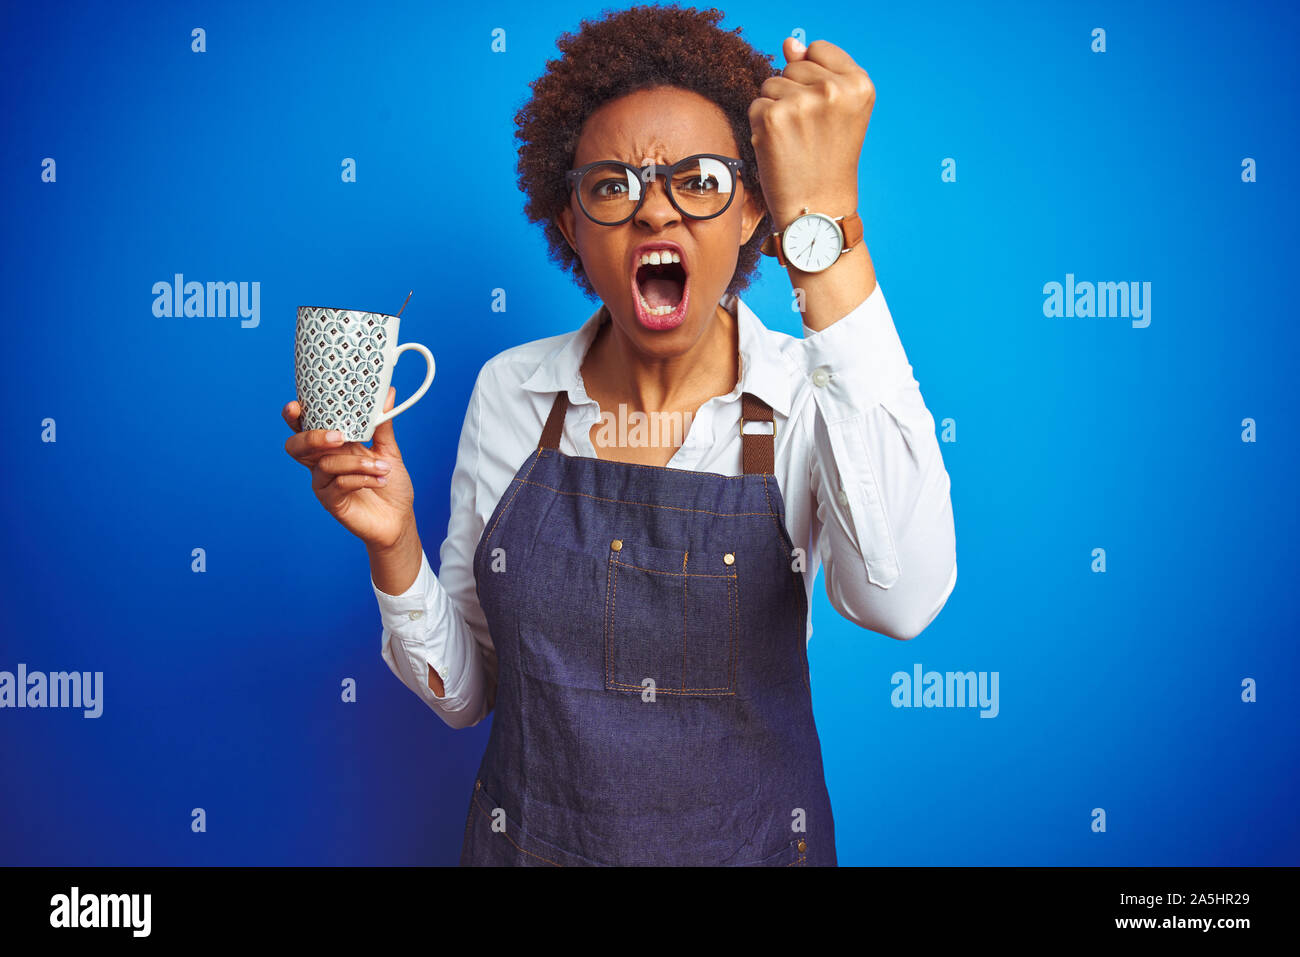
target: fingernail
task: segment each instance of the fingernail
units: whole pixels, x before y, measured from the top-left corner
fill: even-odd
[[[327,433],[326,438],[328,442],[337,442],[342,440],[341,432],[333,430]]]
[[[791,38],[794,40],[792,49],[797,53],[803,52],[807,49],[804,44],[796,38]]]
[[[373,463],[376,468],[386,471],[390,469],[390,465],[387,461],[380,459],[376,459]]]
[[[387,482],[387,478],[385,476],[381,476],[377,478],[377,485],[381,486],[385,486]]]

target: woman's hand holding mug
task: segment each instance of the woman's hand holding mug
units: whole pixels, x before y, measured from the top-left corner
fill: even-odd
[[[282,408],[282,416],[295,433],[285,443],[286,452],[311,472],[313,491],[326,510],[346,528],[372,548],[391,548],[414,526],[413,487],[396,442],[391,418],[375,426],[370,449],[361,442],[343,442],[340,432],[334,432],[339,438],[331,442],[327,429],[300,430],[301,406],[295,399]],[[390,386],[383,411],[388,412],[394,406],[396,390]]]

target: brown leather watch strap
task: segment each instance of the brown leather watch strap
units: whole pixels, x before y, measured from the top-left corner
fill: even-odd
[[[839,222],[844,235],[845,242],[844,249],[848,250],[853,248],[862,241],[864,233],[863,224],[856,211]]]

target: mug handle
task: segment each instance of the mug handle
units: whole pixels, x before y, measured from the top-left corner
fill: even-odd
[[[424,345],[413,342],[408,342],[398,346],[394,353],[393,365],[395,369],[401,353],[410,350],[415,350],[422,354],[427,363],[427,373],[423,382],[411,397],[387,412],[383,413],[372,422],[372,429],[408,409],[418,401],[425,393],[433,380],[435,373],[435,363],[432,354]]]

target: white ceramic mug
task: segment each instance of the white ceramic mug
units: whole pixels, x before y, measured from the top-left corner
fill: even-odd
[[[424,345],[410,342],[398,346],[399,317],[390,315],[337,308],[299,306],[298,310],[295,349],[295,369],[297,396],[302,412],[300,423],[302,429],[329,429],[341,431],[345,441],[370,441],[375,427],[410,408],[425,394],[435,375],[434,357]],[[427,361],[427,375],[413,395],[387,412],[381,412],[399,355],[408,350],[419,351]]]

